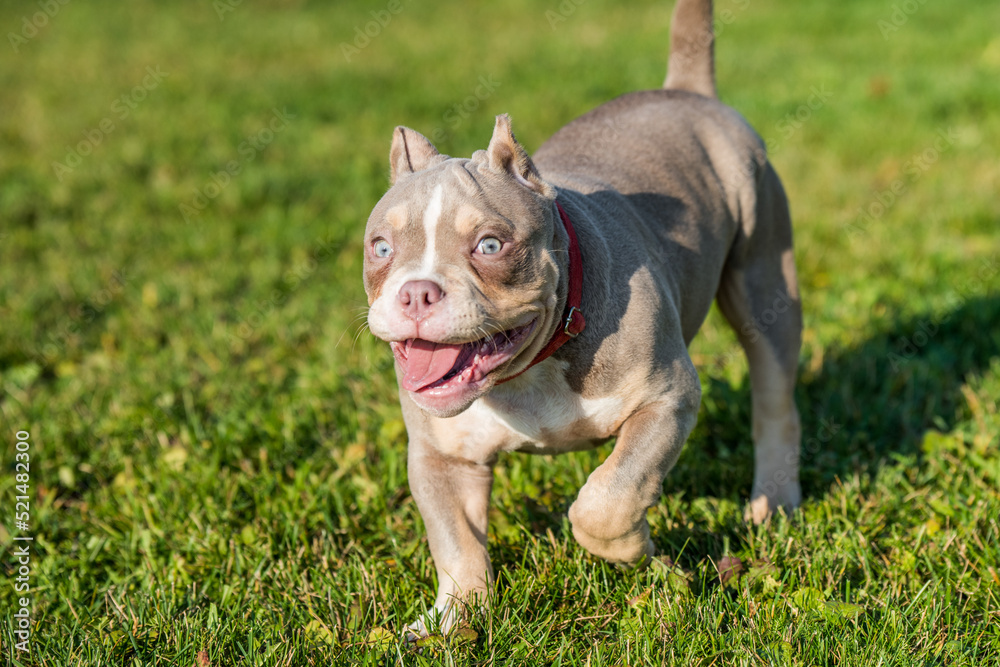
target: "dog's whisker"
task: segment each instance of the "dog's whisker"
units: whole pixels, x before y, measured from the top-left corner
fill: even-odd
[[[502,335],[508,345],[511,344],[511,340],[506,330],[502,329],[500,325],[496,323],[487,323],[489,327],[495,330],[493,334],[487,333],[487,336],[491,338],[491,342],[493,346],[493,353],[495,354],[500,350],[496,338],[497,335]]]
[[[368,314],[368,309],[366,308],[364,312],[357,315],[352,318],[339,337],[334,349],[338,348],[344,337],[355,325],[359,323],[359,320],[366,319]],[[364,326],[367,327],[367,322],[363,322]]]
[[[360,327],[354,337],[354,340],[352,344],[351,350],[352,354],[360,338],[366,331],[370,334],[370,328],[366,322],[364,325]]]
[[[484,334],[483,338],[489,338],[493,346],[493,353],[495,354],[498,348],[497,347],[495,338],[495,334],[490,333],[488,329],[480,325],[479,330]],[[491,328],[497,329],[499,333],[499,328],[495,325],[486,324]]]

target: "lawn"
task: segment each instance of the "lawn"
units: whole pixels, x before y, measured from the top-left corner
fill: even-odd
[[[1000,41],[1000,5],[966,0],[951,2],[719,0],[718,89],[764,136],[791,201],[806,321],[798,398],[803,424],[803,508],[757,528],[741,520],[752,477],[748,378],[733,335],[715,310],[691,348],[705,391],[699,422],[649,519],[664,560],[643,571],[624,571],[594,559],[573,541],[565,513],[581,484],[612,447],[554,458],[511,455],[498,464],[489,540],[499,580],[491,612],[475,615],[459,637],[426,639],[419,649],[398,642],[402,629],[432,602],[436,582],[423,526],[406,484],[406,441],[388,347],[365,333],[361,263],[364,220],[388,185],[388,150],[393,126],[404,123],[433,138],[444,153],[465,156],[487,145],[496,113],[510,112],[519,137],[531,151],[566,121],[621,93],[659,86],[665,73],[670,3],[598,0],[488,3],[238,1],[49,2],[0,4],[0,300],[0,493],[6,510],[0,523],[0,640],[4,664],[33,666],[431,664],[618,665],[1000,665]],[[17,650],[18,611],[26,595],[30,652]],[[17,479],[18,432],[27,436],[30,472]],[[15,496],[31,499],[26,531],[15,526]],[[28,545],[28,591],[17,589],[24,545]]]

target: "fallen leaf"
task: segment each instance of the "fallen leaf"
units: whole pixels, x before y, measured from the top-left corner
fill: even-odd
[[[632,598],[627,601],[627,605],[630,607],[644,606],[648,598],[652,591],[652,587],[646,588],[646,590]]]
[[[928,499],[928,503],[937,514],[947,517],[954,517],[954,511],[951,506],[940,500],[935,498]]]
[[[768,561],[759,560],[753,562],[746,575],[747,579],[755,590],[761,592],[766,595],[773,595],[781,586],[780,579],[780,570]]]
[[[668,556],[664,555],[654,557],[654,564],[659,564],[667,567],[668,568],[673,568],[675,565],[674,561]]]
[[[449,636],[451,642],[455,645],[461,645],[474,643],[478,637],[478,633],[470,627],[462,627],[453,631]]]
[[[805,587],[794,592],[791,596],[790,604],[797,609],[804,612],[820,610],[824,602],[822,592],[817,589],[810,587]]]
[[[375,626],[369,633],[366,639],[365,644],[373,649],[376,654],[380,657],[390,650],[396,643],[396,636],[389,630],[383,627]]]
[[[769,648],[772,653],[772,655],[778,658],[781,664],[793,664],[793,652],[794,648],[790,642],[786,641],[778,641],[769,645]]]
[[[963,653],[965,648],[962,642],[957,640],[950,640],[944,643],[944,650],[950,654],[955,655],[959,655]]]
[[[862,605],[837,601],[827,601],[822,603],[821,612],[830,620],[852,620],[858,618],[864,613],[865,609]]]
[[[884,76],[876,76],[869,79],[868,86],[869,96],[876,99],[884,97],[889,92],[891,85],[889,79]]]
[[[335,645],[336,641],[336,635],[332,630],[320,621],[316,620],[311,620],[303,629],[306,637],[313,642],[325,644],[331,646]]]
[[[915,570],[917,563],[916,555],[904,548],[900,548],[894,552],[891,558],[893,562],[899,569],[903,573],[909,573]]]
[[[667,575],[668,587],[672,592],[687,598],[691,595],[689,579],[686,574],[676,568]]]
[[[744,570],[742,561],[738,557],[732,556],[727,556],[720,559],[716,565],[721,584],[725,586],[731,582],[735,584]]]
[[[430,635],[418,638],[415,645],[422,649],[428,648],[434,650],[442,648],[446,645],[446,640],[442,635],[438,635]]]
[[[638,634],[642,628],[642,623],[637,617],[628,617],[622,619],[620,623],[620,631],[623,635],[630,636]]]
[[[253,527],[248,524],[243,527],[240,532],[240,538],[242,543],[246,545],[252,545],[256,540],[256,533]]]
[[[160,457],[165,466],[170,469],[176,471],[180,471],[183,467],[188,455],[187,451],[182,446],[173,446],[166,450]]]

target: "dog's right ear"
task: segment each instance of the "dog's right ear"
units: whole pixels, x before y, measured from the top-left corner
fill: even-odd
[[[400,177],[425,169],[441,155],[429,140],[417,131],[403,126],[397,126],[394,131],[390,154],[390,176],[391,184],[395,184]]]

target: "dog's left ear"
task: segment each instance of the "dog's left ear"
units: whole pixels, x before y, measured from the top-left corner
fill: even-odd
[[[497,115],[493,135],[487,150],[488,162],[490,169],[496,172],[505,173],[523,186],[546,197],[553,197],[554,193],[551,186],[542,179],[527,153],[513,135],[510,118],[507,114]]]

